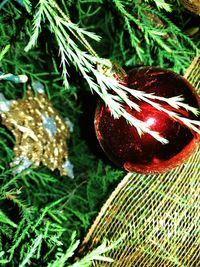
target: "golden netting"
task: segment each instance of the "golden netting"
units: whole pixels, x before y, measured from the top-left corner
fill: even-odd
[[[200,0],[182,0],[182,3],[185,7],[186,8],[190,11],[198,15],[200,15]]]
[[[82,244],[80,251],[86,250],[90,250],[95,247],[105,239],[109,240],[108,243],[118,239],[124,234],[126,235],[116,249],[109,251],[106,255],[114,259],[114,263],[109,263],[97,261],[93,262],[93,266],[105,266],[126,267],[135,266],[147,267],[154,266],[165,267],[185,266],[196,267],[200,266],[200,163],[200,147],[185,164],[165,174],[149,175],[144,175],[133,173],[128,173],[113,192],[102,208]],[[200,93],[200,56],[195,58],[191,65],[186,72],[185,76],[197,89]]]

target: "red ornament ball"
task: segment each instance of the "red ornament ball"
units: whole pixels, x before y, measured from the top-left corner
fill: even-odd
[[[126,170],[131,172],[133,171],[141,173],[160,173],[165,172],[181,164],[193,151],[196,147],[199,141],[199,135],[187,127],[180,121],[174,120],[165,113],[156,109],[149,104],[139,100],[131,96],[130,99],[139,105],[141,110],[140,112],[131,109],[124,104],[124,107],[131,115],[144,122],[149,126],[150,130],[159,132],[160,135],[168,140],[168,144],[163,144],[152,137],[152,136],[144,132],[140,137],[135,127],[128,124],[126,120],[122,117],[118,119],[114,119],[109,110],[101,100],[97,105],[95,116],[95,128],[98,141],[106,154],[115,164],[122,167]],[[183,102],[200,109],[200,99],[192,85],[185,79],[181,76],[171,71],[156,67],[140,67],[130,71],[127,76],[126,86],[132,89],[143,91],[147,93],[154,93],[158,96],[167,98],[181,95],[185,98]],[[198,118],[193,114],[181,108],[175,109],[163,102],[154,99],[154,101],[163,105],[166,109],[174,111],[178,113],[183,117],[197,120]]]

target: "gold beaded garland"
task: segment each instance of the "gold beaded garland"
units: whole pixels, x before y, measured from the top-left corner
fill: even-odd
[[[68,159],[67,139],[69,139],[70,133],[70,128],[68,124],[58,113],[58,112],[52,105],[43,91],[38,91],[37,95],[29,88],[26,93],[26,97],[23,99],[8,101],[1,94],[1,104],[0,108],[1,110],[0,115],[2,120],[2,124],[6,126],[12,133],[16,139],[16,143],[14,147],[15,158],[11,164],[11,166],[16,166],[15,173],[18,173],[25,169],[31,165],[38,167],[42,164],[52,170],[58,169],[61,175],[67,175],[73,178],[73,167]]]

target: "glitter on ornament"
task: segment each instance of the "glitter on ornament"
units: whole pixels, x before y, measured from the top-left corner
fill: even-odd
[[[68,125],[63,118],[61,118],[56,109],[54,109],[44,92],[40,82],[33,88],[37,91],[37,95],[35,96],[33,91],[29,88],[26,93],[26,97],[24,99],[8,101],[1,93],[0,96],[0,116],[2,120],[2,124],[6,126],[12,133],[16,139],[16,143],[14,147],[15,158],[10,165],[15,168],[14,173],[19,173],[32,165],[36,167],[40,166],[41,164],[48,167],[52,171],[59,169],[61,175],[67,175],[72,178],[74,177],[72,165],[69,161],[68,156],[67,140],[70,134],[70,130]]]

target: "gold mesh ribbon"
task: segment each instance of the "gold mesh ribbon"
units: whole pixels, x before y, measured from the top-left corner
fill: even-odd
[[[113,241],[117,240],[125,233],[125,237],[118,247],[108,252],[106,255],[114,259],[114,263],[94,261],[92,266],[137,267],[173,267],[177,266],[186,267],[200,267],[200,163],[200,147],[189,159],[186,163],[168,173],[156,175],[144,175],[133,173],[128,173],[113,192],[102,208],[82,244],[80,252],[91,250],[104,240],[108,240],[108,244]],[[195,58],[188,70],[186,72],[185,76],[197,89],[200,93],[200,56]]]
[[[185,8],[186,8],[190,11],[198,15],[200,15],[200,0],[183,0],[181,1]]]

